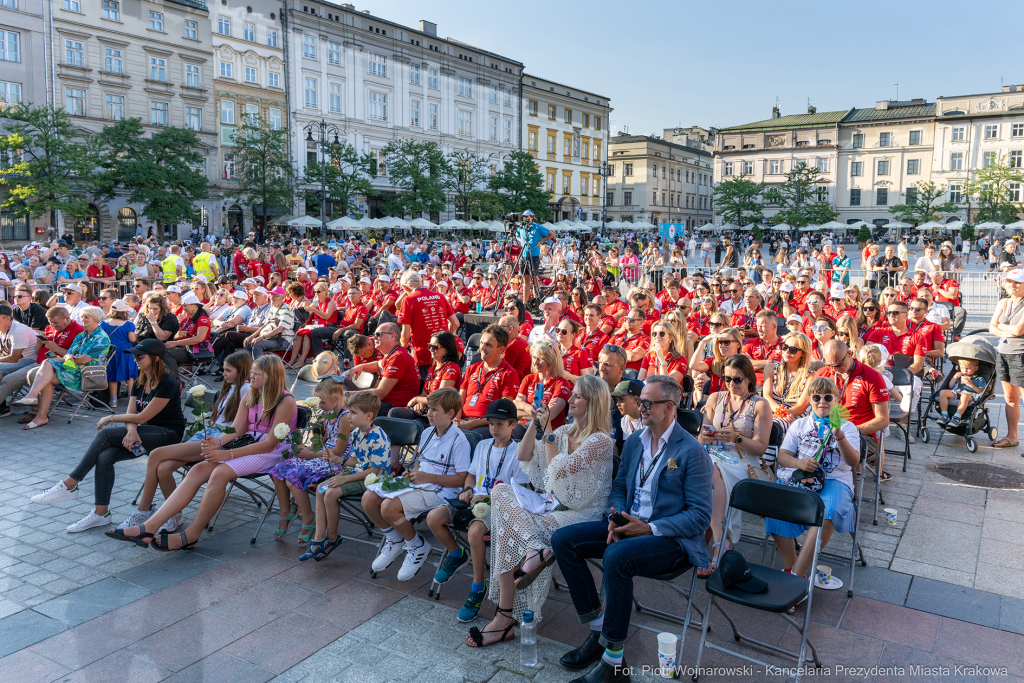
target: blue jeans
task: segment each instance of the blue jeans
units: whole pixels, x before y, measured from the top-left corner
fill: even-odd
[[[607,545],[608,525],[604,520],[577,524],[561,528],[552,536],[552,548],[581,622],[588,623],[602,614],[601,602],[586,558],[603,559],[604,587],[606,595],[601,643],[610,649],[620,649],[627,637],[633,606],[633,578],[637,576],[652,576],[683,568],[688,564],[686,555],[676,539],[649,535],[624,539]]]

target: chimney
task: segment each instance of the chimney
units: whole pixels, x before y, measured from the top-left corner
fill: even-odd
[[[354,5],[344,3],[340,5],[341,7],[351,11],[355,11],[355,9]]]
[[[420,20],[420,31],[425,34],[435,37],[437,36],[436,23],[431,22],[423,20]]]
[[[816,107],[812,105],[809,104],[807,108],[807,113],[810,114],[815,114],[816,112]]]
[[[876,110],[882,111],[883,110],[888,110],[890,102],[887,100],[883,101],[876,101]]]
[[[782,117],[781,116],[780,110],[777,106],[772,108],[772,117],[773,119]]]

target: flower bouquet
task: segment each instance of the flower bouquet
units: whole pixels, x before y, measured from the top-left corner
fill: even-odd
[[[205,396],[206,388],[201,385],[196,385],[187,390],[197,406],[191,409],[191,417],[185,431],[183,441],[186,441],[197,433],[201,433],[206,434],[207,424],[207,419],[212,419],[212,410],[209,404],[206,403]]]
[[[304,427],[292,430],[284,423],[280,423],[274,427],[274,436],[287,445],[282,457],[295,457],[304,448],[308,448],[316,453],[323,451],[325,447],[326,422],[339,416],[336,412],[328,413],[319,408],[321,399],[314,396],[299,402],[299,405],[308,409],[309,415]]]

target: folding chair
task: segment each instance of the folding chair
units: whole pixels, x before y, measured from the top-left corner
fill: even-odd
[[[864,472],[867,458],[866,451],[867,435],[861,435],[860,462],[854,478],[854,530],[852,534],[852,543],[851,554],[849,558],[839,558],[838,556],[830,555],[841,561],[848,561],[850,566],[850,579],[848,585],[848,597],[852,597],[856,564],[859,558],[860,566],[866,566],[866,561],[859,543],[860,511],[862,501]],[[877,502],[881,497],[880,481],[876,476],[876,498],[866,502],[874,502],[876,507],[877,516]],[[879,450],[885,449],[880,433],[875,435],[879,440]]]
[[[797,659],[796,679],[798,683],[804,665],[812,663],[817,668],[822,667],[816,651],[808,638],[814,583],[813,571],[808,579],[763,565],[750,564],[751,574],[769,584],[764,593],[749,593],[723,585],[721,570],[717,570],[707,581],[706,588],[709,594],[708,615],[713,605],[726,618],[732,629],[735,641],[748,643]],[[724,535],[730,510],[734,508],[760,516],[818,528],[811,567],[816,567],[821,545],[820,528],[824,521],[825,506],[821,498],[811,491],[801,488],[747,479],[737,483],[733,489],[723,528]],[[723,601],[777,614],[801,632],[800,648],[798,654],[758,640],[738,632],[735,623],[719,603]],[[692,681],[698,681],[701,658],[706,647],[768,668],[770,664],[707,641],[707,626],[709,619],[705,619]],[[806,600],[804,619],[802,625],[785,612]],[[809,646],[812,656],[809,660],[805,655]],[[718,557],[719,562],[723,552],[720,546]]]
[[[469,337],[464,351],[465,363],[463,370],[464,373],[473,363],[480,361],[479,352],[479,348],[481,336],[481,333],[475,333]]]
[[[628,368],[623,370],[622,375],[622,380],[637,379],[638,372],[636,369]]]
[[[212,390],[214,389],[211,384],[199,376],[199,371],[202,366],[214,359],[214,355],[212,351],[200,351],[192,355],[192,362],[188,364],[179,364],[179,379],[185,387],[193,386],[199,383]]]
[[[910,426],[910,410],[905,411],[899,406],[890,405],[889,413],[890,419],[890,426],[898,428],[904,436],[904,446],[901,450],[889,449],[884,451],[886,455],[903,455],[903,463],[902,472],[907,470],[907,461],[911,458],[909,434]],[[902,392],[913,392],[913,375],[905,368],[894,368],[891,371],[894,388]],[[877,505],[876,503],[874,523],[877,526]]]
[[[101,409],[113,415],[115,411],[110,407],[108,403],[94,396],[92,392],[80,389],[72,389],[61,384],[54,388],[54,396],[47,410],[47,418],[64,403],[71,412],[68,421],[69,425],[82,409],[91,410]],[[104,366],[108,367],[113,355],[118,350],[112,345],[108,350],[107,357],[104,362]],[[101,390],[106,392],[106,386]]]

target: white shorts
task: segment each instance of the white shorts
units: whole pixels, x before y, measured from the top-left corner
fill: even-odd
[[[414,520],[422,514],[445,504],[444,500],[434,492],[412,489],[398,498],[402,504],[404,517],[410,521]]]

